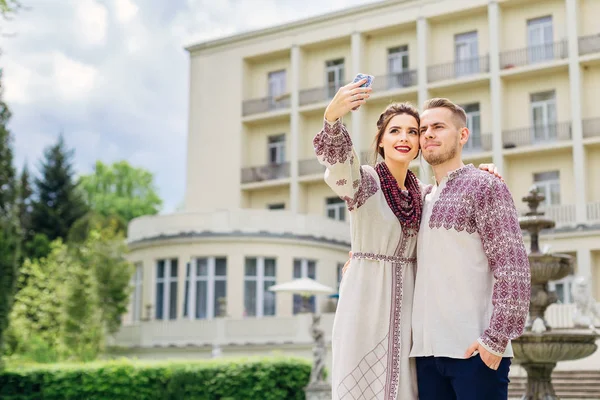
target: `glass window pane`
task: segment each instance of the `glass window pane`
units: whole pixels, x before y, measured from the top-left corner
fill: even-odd
[[[214,284],[215,284],[214,297],[214,316],[220,316],[220,304],[219,300],[222,298],[226,299],[226,281],[215,281]]]
[[[276,275],[276,260],[271,258],[268,258],[264,260],[264,276],[269,277],[275,277]]]
[[[175,281],[170,283],[170,289],[169,296],[170,294],[169,305],[169,318],[172,319],[176,319],[177,317],[177,284],[179,284]]]
[[[245,276],[256,276],[257,274],[257,259],[255,258],[246,258],[245,267]]]
[[[308,261],[308,277],[312,279],[316,279],[316,262],[314,261]]]
[[[186,263],[186,277],[184,291],[183,315],[183,316],[188,318],[188,308],[190,284],[190,272],[191,267],[190,263]]]
[[[158,260],[157,263],[157,278],[163,278],[165,275],[165,260]]]
[[[226,276],[226,258],[217,258],[215,261],[215,276]]]
[[[197,268],[196,272],[196,276],[207,276],[208,274],[208,259],[206,258],[199,258],[198,257],[196,266]]]
[[[207,319],[207,281],[196,281],[196,297],[195,301],[196,305],[196,310],[195,319]]]
[[[336,216],[335,209],[331,208],[328,208],[327,211],[327,217],[333,219],[335,219]]]
[[[244,294],[244,298],[245,316],[256,316],[256,311],[257,289],[257,281],[245,281],[244,286],[245,290]]]
[[[276,283],[273,281],[264,281],[264,293],[263,297],[264,301],[263,310],[263,316],[274,316],[276,309],[276,293],[269,290],[268,289]]]
[[[178,275],[178,259],[171,259],[171,267],[170,276],[173,277],[177,277]]]
[[[297,314],[301,312],[302,310],[302,297],[299,295],[295,295],[297,294],[293,295],[293,314]]]
[[[164,296],[164,283],[160,282],[156,284],[156,295],[155,310],[156,319],[161,320],[163,319]]]
[[[294,267],[293,276],[295,279],[300,278],[302,277],[301,264],[301,260],[297,259],[295,259],[294,262]]]
[[[339,212],[339,220],[342,221],[346,221],[346,211],[345,207],[340,207],[338,208]]]

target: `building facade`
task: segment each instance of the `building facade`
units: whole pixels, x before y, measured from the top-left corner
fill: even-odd
[[[216,354],[262,354],[279,351],[310,356],[309,319],[299,313],[301,299],[267,290],[272,285],[307,276],[337,289],[350,243],[348,214],[344,204],[326,185],[312,146],[312,138],[321,129],[324,109],[335,92],[360,72],[376,75],[370,102],[344,119],[363,162],[371,162],[376,120],[391,101],[409,101],[418,106],[431,97],[447,97],[466,108],[471,136],[464,150],[464,161],[475,164],[493,162],[500,168],[520,210],[527,209],[521,199],[535,183],[546,196],[544,211],[558,223],[556,229],[541,236],[546,250],[570,254],[576,259],[576,273],[590,278],[595,297],[600,300],[600,26],[596,21],[600,11],[599,0],[397,0],[375,3],[267,29],[190,46],[189,124],[185,210],[176,214],[139,218],[129,224],[130,259],[136,264],[131,308],[114,343],[141,357],[207,357]],[[549,307],[550,324],[568,326],[573,308],[569,277],[553,284],[561,303]],[[323,313],[324,328],[329,335],[336,300],[324,297],[311,300],[312,309]],[[431,181],[430,168],[420,159],[410,167],[425,181]],[[589,359],[564,368],[584,368]]]

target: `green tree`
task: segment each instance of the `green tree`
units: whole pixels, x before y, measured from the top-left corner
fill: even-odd
[[[25,165],[19,178],[16,203],[19,223],[22,239],[22,257],[31,257],[31,254],[27,251],[28,249],[27,245],[32,242],[34,235],[32,228],[31,214],[32,212],[32,199],[33,191],[30,182],[30,175],[27,165]]]
[[[66,238],[72,225],[88,211],[87,207],[82,198],[74,178],[72,163],[73,150],[68,150],[61,134],[56,144],[46,149],[44,153],[44,159],[41,165],[40,172],[41,177],[35,179],[35,186],[36,198],[33,203],[32,214],[32,230],[37,234],[43,234],[51,241],[60,238]]]
[[[91,209],[104,216],[118,215],[127,223],[134,218],[144,215],[154,215],[158,213],[163,202],[158,195],[155,187],[153,174],[144,169],[134,167],[125,161],[116,162],[111,165],[106,165],[98,160],[92,174],[82,176],[80,182],[86,202]]]
[[[13,304],[13,298],[18,275],[18,262],[20,242],[18,218],[15,205],[16,193],[16,172],[13,165],[12,140],[11,135],[7,128],[7,124],[11,116],[9,108],[2,100],[2,87],[0,81],[0,357],[3,353],[5,333],[9,323],[9,317]]]
[[[16,11],[20,8],[21,8],[21,4],[19,1],[15,0],[0,0],[0,14],[6,17],[8,15],[15,12]]]

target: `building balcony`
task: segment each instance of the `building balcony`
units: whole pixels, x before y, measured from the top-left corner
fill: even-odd
[[[600,33],[596,34],[579,37],[579,55],[583,55],[600,52]]]
[[[586,212],[587,220],[592,223],[600,223],[600,201],[596,202],[588,203],[586,207]]]
[[[375,76],[372,86],[374,92],[382,92],[390,90],[394,90],[416,86],[418,82],[417,77],[417,70],[409,70],[402,72],[379,76]]]
[[[600,137],[600,118],[591,118],[589,119],[585,119],[582,121],[583,129],[583,137],[586,138],[596,137]]]
[[[507,69],[519,67],[557,60],[566,59],[568,56],[568,44],[566,40],[558,41],[558,42],[524,48],[516,50],[505,51],[500,54],[500,69]]]
[[[571,204],[561,205],[542,206],[541,209],[545,214],[545,216],[555,221],[556,227],[569,226],[574,225],[576,221],[576,210],[575,205]]]
[[[555,142],[571,140],[571,122],[563,122],[560,123],[531,126],[526,128],[504,131],[503,134],[503,146],[505,149],[509,149],[517,147],[534,145],[535,146],[540,146]]]
[[[478,153],[492,151],[492,134],[487,133],[485,134],[474,134],[471,131],[471,135],[463,148],[463,153],[467,156],[472,156]]]
[[[246,167],[241,170],[241,182],[242,184],[268,181],[289,178],[290,176],[290,166],[288,161],[280,164],[269,164],[261,166]]]
[[[262,113],[289,108],[290,106],[290,98],[289,94],[285,94],[280,96],[274,97],[271,96],[262,98],[254,99],[247,100],[243,101],[242,108],[242,112],[243,116],[245,116]]]
[[[330,84],[325,86],[307,89],[301,90],[299,94],[299,104],[300,106],[312,104],[317,103],[328,100],[334,97],[338,90],[342,85],[340,84]]]
[[[299,176],[306,176],[310,175],[321,174],[325,171],[325,167],[319,163],[315,156],[313,158],[301,160],[299,162]]]
[[[428,67],[428,73],[427,77],[429,82],[434,82],[444,80],[455,79],[489,72],[489,55],[463,60],[458,60],[453,62],[436,65]]]

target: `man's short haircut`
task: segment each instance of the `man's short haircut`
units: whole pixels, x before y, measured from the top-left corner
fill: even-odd
[[[423,111],[436,108],[445,108],[450,110],[455,119],[457,127],[462,128],[467,126],[467,118],[466,113],[463,108],[446,98],[433,98],[426,101],[423,107]]]

